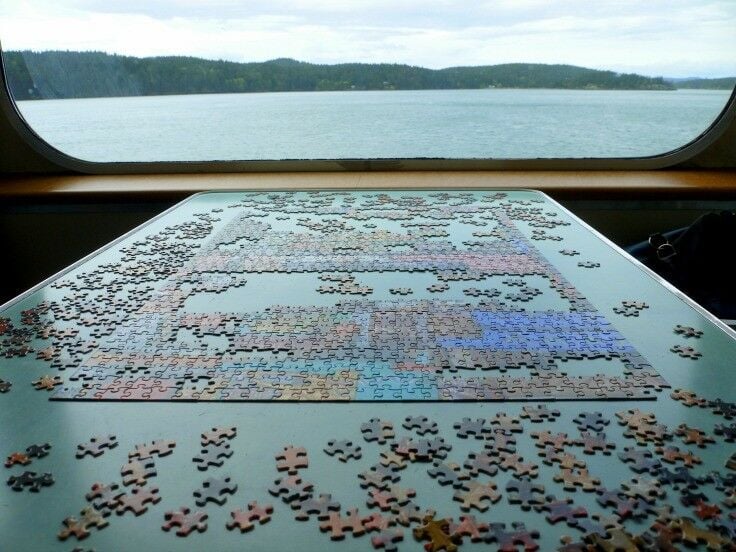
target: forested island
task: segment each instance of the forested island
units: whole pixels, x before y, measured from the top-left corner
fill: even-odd
[[[10,88],[17,100],[219,93],[309,91],[466,89],[508,88],[588,89],[595,90],[673,90],[680,87],[707,87],[704,80],[673,83],[663,78],[596,70],[574,66],[518,63],[486,66],[453,67],[437,70],[407,65],[351,63],[328,65],[302,62],[291,59],[279,59],[263,62],[243,63],[187,57],[152,57],[142,58],[95,52],[51,51],[11,51],[4,53],[6,74]]]

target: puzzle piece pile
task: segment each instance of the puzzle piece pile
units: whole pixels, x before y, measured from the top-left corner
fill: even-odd
[[[426,550],[456,550],[465,542],[486,542],[503,551],[538,549],[548,526],[568,528],[558,550],[651,550],[703,545],[712,550],[733,550],[736,533],[736,459],[721,445],[734,442],[736,405],[717,399],[708,399],[679,388],[670,394],[679,408],[711,408],[712,416],[724,419],[710,432],[685,424],[669,428],[652,413],[633,408],[619,410],[612,421],[597,411],[581,411],[570,420],[543,404],[528,404],[485,418],[462,418],[449,425],[420,415],[406,416],[401,423],[402,435],[391,421],[375,417],[359,425],[354,434],[327,439],[317,463],[339,462],[354,467],[354,489],[362,489],[366,501],[344,507],[336,498],[345,493],[344,482],[332,488],[317,488],[307,477],[315,459],[303,446],[287,444],[273,455],[275,479],[264,484],[270,494],[284,502],[285,510],[255,499],[231,510],[224,529],[245,534],[268,522],[273,515],[291,515],[296,522],[312,522],[333,541],[368,535],[374,549],[397,550],[408,535],[425,544]],[[84,496],[87,504],[63,520],[57,539],[82,539],[115,523],[110,514],[142,516],[165,499],[153,483],[159,475],[157,465],[176,451],[176,442],[162,439],[136,444],[127,454],[117,482],[93,482]],[[239,472],[233,463],[236,427],[215,427],[200,434],[200,452],[192,458],[192,474],[215,469],[192,493],[192,502],[163,511],[162,530],[184,537],[208,531],[208,508],[225,506],[239,492],[238,484],[227,472]],[[77,462],[96,462],[100,456],[114,454],[119,444],[116,435],[97,435],[75,446]],[[424,491],[401,484],[404,470],[412,464],[426,473],[426,481],[447,489],[446,500],[427,502]],[[9,477],[7,483],[13,490],[38,492],[54,483],[52,475],[25,471]],[[45,442],[7,455],[6,469],[42,462],[54,449]],[[498,523],[497,512],[503,508],[534,514],[537,523]],[[623,481],[610,480],[609,470],[598,471],[611,462],[619,462],[633,473]],[[703,462],[699,452],[712,446],[724,451],[721,468]],[[453,452],[463,442],[473,450],[458,457]],[[518,451],[527,448],[530,443],[537,455],[524,458]],[[579,492],[593,496],[594,510],[590,500],[579,500]]]

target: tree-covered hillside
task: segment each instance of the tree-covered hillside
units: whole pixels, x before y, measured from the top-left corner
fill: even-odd
[[[728,77],[724,78],[716,78],[712,79],[698,78],[689,79],[676,82],[675,85],[678,89],[705,89],[732,90],[736,85],[736,77]]]
[[[191,57],[162,57],[140,58],[95,52],[50,51],[42,52],[5,52],[6,72],[9,84],[16,99],[72,98],[182,94],[346,90],[377,90],[525,88],[639,90],[673,90],[674,86],[660,77],[652,78],[634,74],[621,74],[566,65],[520,64],[449,68],[437,70],[398,64],[371,64],[351,63],[331,65],[312,64],[288,59],[280,59],[259,63],[241,63],[208,60]]]

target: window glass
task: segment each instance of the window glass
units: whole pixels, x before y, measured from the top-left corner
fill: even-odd
[[[713,0],[504,0],[473,2],[454,0],[210,0],[6,0],[0,4],[0,36],[7,81],[21,114],[38,135],[68,155],[91,161],[258,160],[267,159],[635,157],[657,155],[686,144],[705,130],[723,110],[736,81],[736,2]]]

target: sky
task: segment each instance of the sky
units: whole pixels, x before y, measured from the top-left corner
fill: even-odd
[[[736,0],[248,0],[0,0],[0,40],[4,50],[32,49],[95,50],[134,56],[185,55],[236,61],[263,61],[283,56],[316,63],[365,62],[403,63],[433,68],[463,65],[486,65],[511,62],[560,63],[665,77],[715,77],[736,75]]]

